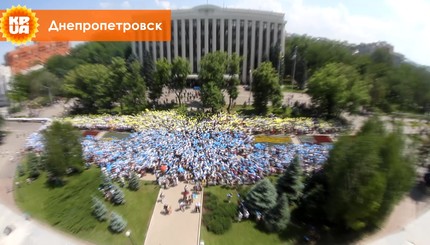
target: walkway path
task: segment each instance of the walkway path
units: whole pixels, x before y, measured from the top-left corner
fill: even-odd
[[[193,205],[188,209],[183,212],[179,210],[179,202],[182,197],[182,193],[184,189],[185,184],[181,182],[176,187],[172,187],[166,190],[161,189],[159,195],[162,191],[165,196],[163,203],[170,205],[172,208],[172,212],[169,216],[164,214],[163,209],[164,204],[159,202],[155,205],[145,242],[145,245],[199,245],[199,238],[201,218],[201,213],[194,213],[195,202],[199,201],[202,205],[202,194],[198,195],[198,198],[194,200]],[[189,189],[191,190],[192,186],[188,185]]]

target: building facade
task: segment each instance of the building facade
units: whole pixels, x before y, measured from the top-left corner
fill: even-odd
[[[9,104],[7,97],[7,92],[9,89],[9,84],[11,77],[11,71],[10,67],[6,66],[0,65],[0,107],[8,106]]]
[[[45,64],[46,60],[55,55],[65,55],[69,53],[70,49],[69,42],[37,42],[33,44],[25,46],[18,46],[15,50],[8,52],[5,56],[5,61],[6,65],[11,67],[12,73],[13,74],[21,73],[30,69],[38,65]]]
[[[188,9],[172,10],[172,37],[170,42],[133,42],[132,47],[133,53],[143,62],[143,50],[147,51],[151,54],[154,61],[164,57],[171,62],[174,58],[179,57],[187,58],[191,65],[192,73],[195,74],[199,72],[201,59],[205,54],[216,51],[224,51],[230,54],[236,53],[243,58],[241,66],[241,73],[239,75],[243,83],[248,81],[250,73],[253,69],[257,68],[260,63],[268,59],[271,49],[278,46],[282,56],[284,52],[285,34],[285,25],[284,14],[266,11],[238,9],[223,8],[212,5],[203,5]]]

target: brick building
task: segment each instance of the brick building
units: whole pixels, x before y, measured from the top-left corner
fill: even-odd
[[[27,70],[34,66],[43,64],[49,58],[54,55],[65,55],[69,53],[70,47],[69,42],[35,42],[34,44],[26,46],[20,46],[5,55],[5,61],[6,65],[11,67],[12,74],[16,74]]]

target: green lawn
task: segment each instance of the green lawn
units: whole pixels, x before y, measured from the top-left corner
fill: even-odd
[[[203,223],[201,229],[201,240],[203,240],[206,245],[222,245],[226,244],[233,245],[248,245],[252,244],[265,245],[282,245],[293,244],[292,242],[283,240],[276,234],[271,234],[263,232],[256,228],[256,223],[250,220],[246,220],[239,223],[234,223],[229,231],[222,235],[217,235],[208,231],[207,230]],[[218,196],[220,201],[226,200],[227,193],[232,193],[233,195],[232,202],[236,204],[238,200],[237,193],[241,193],[242,197],[249,190],[250,186],[245,186],[238,190],[225,188],[218,186],[211,187],[205,188],[204,192],[210,192]],[[273,183],[276,179],[276,177],[272,177],[271,180]]]
[[[43,174],[35,181],[30,184],[22,184],[22,187],[17,189],[15,193],[16,202],[19,207],[33,217],[41,220],[57,228],[73,234],[82,239],[87,240],[96,244],[128,244],[129,242],[124,234],[112,234],[108,229],[108,222],[98,222],[91,214],[91,196],[96,195],[102,199],[102,195],[97,189],[100,183],[100,171],[96,166],[78,175],[68,178],[68,182],[64,187],[58,188],[50,188],[45,185],[46,176]],[[127,230],[132,230],[132,238],[136,244],[143,244],[145,236],[156,200],[158,193],[158,187],[147,182],[142,182],[140,190],[134,193],[123,188],[126,198],[126,205],[114,206],[109,203],[105,203],[110,211],[114,211],[123,216],[128,223]],[[18,178],[21,183],[25,183],[26,176]]]

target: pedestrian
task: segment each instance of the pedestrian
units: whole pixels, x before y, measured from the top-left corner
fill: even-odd
[[[227,196],[227,200],[229,204],[231,201],[232,195],[233,197],[232,193],[228,193]]]
[[[183,213],[185,210],[185,202],[183,201],[181,201],[179,205],[180,207],[180,209]]]
[[[200,202],[197,202],[195,205],[195,212],[198,213],[196,212],[200,213],[201,211],[201,206]]]
[[[163,205],[163,200],[165,196],[163,192],[161,192],[160,197],[160,203],[162,203]]]

